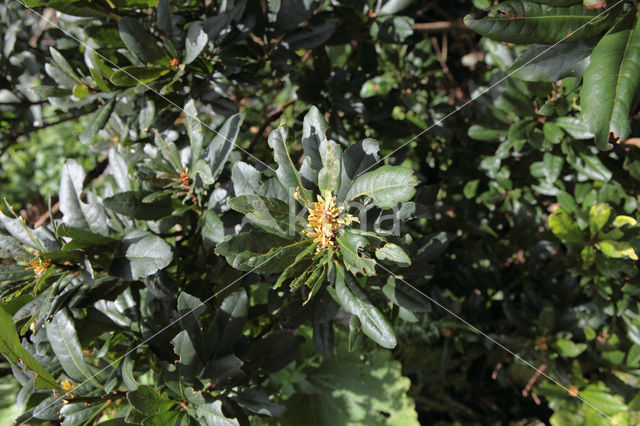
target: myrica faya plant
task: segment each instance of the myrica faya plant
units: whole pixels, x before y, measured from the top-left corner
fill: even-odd
[[[377,141],[368,139],[343,150],[339,144],[326,138],[327,123],[317,108],[312,107],[304,118],[302,140],[304,158],[298,170],[286,146],[288,130],[281,126],[270,133],[269,140],[277,166],[274,177],[267,170],[262,174],[248,164],[238,161],[231,170],[236,197],[227,202],[231,208],[243,214],[254,229],[231,236],[217,245],[216,250],[237,270],[279,275],[274,289],[287,282],[292,292],[302,289],[305,305],[322,290],[325,282],[335,285],[328,292],[344,309],[359,317],[364,332],[385,347],[395,347],[395,336],[389,324],[354,279],[354,274],[375,275],[377,261],[407,266],[412,262],[399,245],[387,241],[383,232],[373,230],[385,216],[384,211],[392,209],[385,217],[396,221],[408,218],[416,207],[408,201],[414,196],[417,179],[409,169],[400,166],[380,165]]]

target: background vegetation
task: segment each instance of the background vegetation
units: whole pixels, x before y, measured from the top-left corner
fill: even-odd
[[[23,423],[102,424],[398,424],[637,424],[640,404],[640,312],[637,258],[640,169],[636,103],[640,78],[640,34],[635,1],[561,0],[454,1],[368,0],[333,1],[53,0],[3,0],[0,4],[0,128],[3,207],[0,216],[0,351],[7,361],[0,365],[0,418]],[[349,226],[337,230],[334,249],[319,252],[305,231],[307,207],[328,189],[341,206],[353,197],[365,205],[360,232]],[[400,233],[393,233],[380,222],[396,206]],[[294,235],[286,233],[292,213]]]

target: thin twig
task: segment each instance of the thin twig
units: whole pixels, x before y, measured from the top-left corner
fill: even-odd
[[[417,23],[412,25],[412,29],[417,32],[432,33],[443,33],[459,31],[471,31],[464,24],[462,21],[438,21],[440,22],[435,22]]]
[[[42,226],[46,223],[50,216],[50,212],[48,209],[44,214],[40,216],[36,222],[34,224],[34,229]],[[57,202],[52,206],[51,211],[54,215],[58,212],[59,208],[59,202]]]
[[[531,390],[533,386],[537,380],[542,374],[547,367],[547,365],[546,364],[542,364],[534,373],[530,379],[529,380],[522,392],[523,397],[527,397],[531,391]]]

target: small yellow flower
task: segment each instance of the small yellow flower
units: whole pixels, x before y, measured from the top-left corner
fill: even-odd
[[[37,259],[30,262],[27,262],[29,266],[25,268],[25,270],[32,269],[33,269],[34,272],[36,276],[38,276],[45,272],[51,265],[51,262],[48,260]]]
[[[65,379],[60,383],[62,388],[63,389],[68,392],[69,391],[73,390],[75,387],[69,380]]]
[[[308,221],[306,235],[318,243],[317,251],[322,251],[334,246],[334,241],[338,230],[348,225],[353,222],[359,222],[358,218],[350,214],[340,215],[345,208],[341,206],[336,206],[336,197],[332,195],[330,190],[326,190],[324,196],[317,195],[317,200],[309,209]],[[299,187],[296,192],[297,199],[299,196]]]

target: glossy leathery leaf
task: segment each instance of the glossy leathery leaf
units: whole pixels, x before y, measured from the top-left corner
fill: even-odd
[[[482,35],[499,41],[523,44],[552,44],[562,42],[573,42],[593,36],[608,28],[613,22],[617,15],[619,8],[611,10],[590,10],[579,4],[565,7],[552,7],[526,0],[510,0],[500,3],[489,9],[487,16],[480,19],[474,19],[470,15],[466,16],[464,22],[471,29]]]
[[[165,240],[155,235],[139,230],[135,230],[126,235],[122,241],[122,245],[117,256],[110,265],[110,273],[127,280],[135,280],[146,277],[169,265],[173,257],[171,247]]]
[[[631,129],[629,122],[629,116],[633,110],[638,92],[638,86],[637,82],[640,78],[640,24],[637,18],[637,12],[633,9],[628,11],[624,18],[605,35],[598,43],[592,52],[590,65],[585,72],[581,93],[581,103],[585,121],[595,136],[596,145],[602,150],[612,149],[612,142],[618,143],[625,140],[630,135]]]
[[[148,32],[139,21],[134,18],[126,16],[118,21],[118,26],[121,38],[129,50],[135,54],[140,60],[146,63],[162,64],[167,63],[169,59],[167,55],[158,45],[155,37]]]
[[[335,292],[338,303],[348,312],[358,317],[364,333],[381,346],[387,348],[394,348],[397,344],[395,333],[389,322],[378,309],[370,301],[366,294],[352,278],[348,276],[343,267],[336,263],[335,269],[336,271]]]

